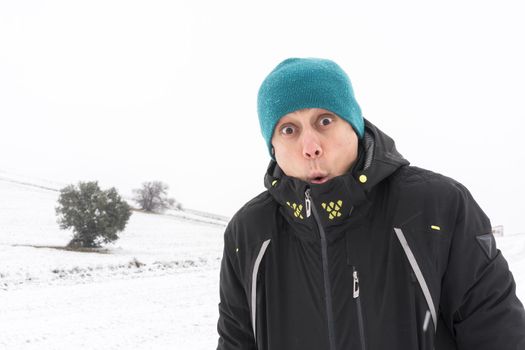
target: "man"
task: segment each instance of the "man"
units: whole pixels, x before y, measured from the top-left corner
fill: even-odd
[[[362,116],[347,75],[337,64],[329,60],[292,58],[283,61],[264,80],[258,93],[258,112],[262,133],[272,158],[265,177],[266,191],[249,202],[234,216],[226,229],[220,279],[219,349],[321,350],[358,349],[506,349],[525,349],[525,312],[515,293],[515,283],[505,260],[496,248],[489,220],[464,186],[450,178],[410,165],[396,149],[393,140]]]

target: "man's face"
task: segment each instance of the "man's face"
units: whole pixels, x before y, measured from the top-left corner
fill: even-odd
[[[282,117],[276,126],[272,139],[272,144],[274,148],[276,161],[286,175],[298,178],[309,183],[320,184],[325,182],[348,171],[357,158],[358,138],[351,125],[330,111],[316,108],[309,108],[290,113]]]

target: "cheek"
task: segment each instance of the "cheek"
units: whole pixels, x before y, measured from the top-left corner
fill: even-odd
[[[338,154],[345,154],[352,151],[355,147],[357,145],[357,141],[352,138],[345,135],[347,137],[342,137],[334,138],[334,142],[332,144],[333,150],[339,151]]]
[[[275,155],[274,156],[279,166],[283,171],[286,175],[301,178],[304,169],[303,158],[300,151],[299,153],[296,148],[289,144],[288,147],[284,147],[274,144]]]
[[[273,138],[272,141],[272,145],[274,149],[274,155],[276,160],[282,159],[283,160],[288,160],[293,158],[293,156],[296,152],[296,145],[288,140],[288,142],[286,141],[280,140],[282,139]]]
[[[346,137],[337,138],[337,142],[333,144],[334,148],[332,151],[337,158],[340,166],[345,167],[352,164],[356,160],[357,156],[358,141],[356,137],[349,137],[345,135]]]
[[[284,169],[283,165],[288,168],[292,166],[293,166],[294,161],[295,157],[293,155],[293,151],[288,148],[283,148],[275,147],[275,155],[274,155],[276,160],[282,169],[284,170]]]

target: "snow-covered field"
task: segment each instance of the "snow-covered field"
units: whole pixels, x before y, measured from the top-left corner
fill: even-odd
[[[214,349],[217,343],[218,291],[219,268],[225,222],[220,217],[200,216],[195,213],[169,212],[165,215],[154,215],[134,212],[120,239],[103,253],[88,253],[67,251],[50,247],[65,246],[71,237],[71,233],[58,228],[54,213],[58,192],[0,179],[0,349]]]
[[[58,229],[54,209],[58,195],[53,186],[15,181],[0,177],[0,349],[178,349],[191,350],[216,348],[217,340],[218,294],[219,268],[225,219],[196,211],[179,212],[171,211],[162,216],[134,212],[120,239],[101,253],[74,252],[56,249],[69,241],[72,233]],[[498,244],[509,262],[518,286],[518,295],[525,301],[525,234],[497,238]]]

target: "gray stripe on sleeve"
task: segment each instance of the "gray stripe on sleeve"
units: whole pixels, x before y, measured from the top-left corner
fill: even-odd
[[[258,255],[255,262],[252,274],[252,286],[251,293],[252,325],[254,336],[255,341],[256,339],[256,301],[257,281],[257,277],[260,264],[266,250],[271,240],[269,239],[264,241],[262,245]]]
[[[431,313],[432,318],[434,325],[434,330],[438,329],[437,328],[437,313],[427,284],[416,260],[401,229],[397,228],[394,228],[397,237],[401,244],[404,251],[415,274],[423,293]]]

